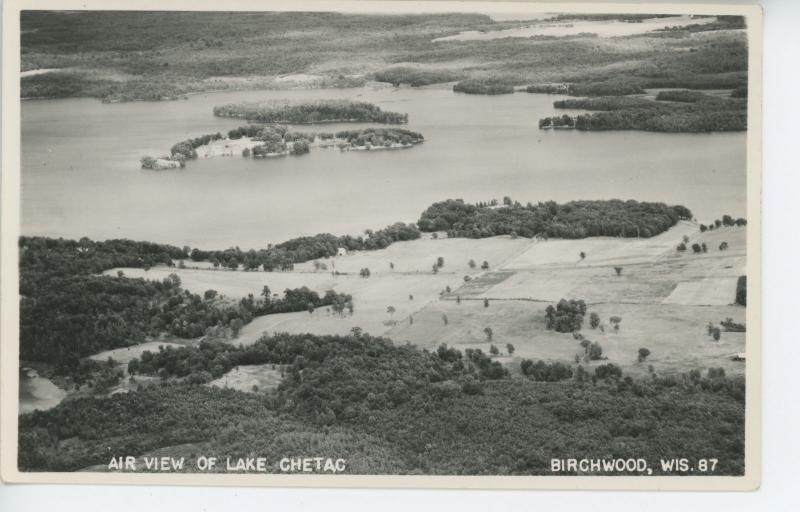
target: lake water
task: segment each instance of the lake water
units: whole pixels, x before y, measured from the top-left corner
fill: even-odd
[[[104,104],[92,99],[28,101],[22,103],[22,234],[104,239],[122,237],[206,248],[256,248],[297,236],[326,232],[344,234],[382,227],[396,221],[415,222],[424,208],[445,198],[460,198],[472,202],[509,196],[524,203],[530,201],[621,198],[684,204],[704,223],[725,213],[740,217],[746,215],[745,133],[668,134],[627,131],[606,132],[540,131],[537,124],[540,117],[564,113],[551,106],[558,96],[521,93],[491,97],[459,94],[445,88],[372,88],[367,89],[227,92],[197,95],[181,101]],[[309,155],[266,160],[225,157],[189,162],[183,170],[149,171],[140,169],[140,156],[167,154],[172,144],[186,138],[230,129],[244,122],[213,117],[212,107],[223,103],[275,99],[308,100],[342,98],[374,102],[384,109],[409,113],[409,129],[424,133],[426,143],[409,149],[371,152],[343,152],[313,148]],[[344,125],[302,126],[304,131],[334,131]]]
[[[54,407],[64,399],[67,392],[59,388],[49,379],[39,376],[35,370],[25,368],[20,370],[19,375],[19,413],[21,414],[37,410],[46,410]]]

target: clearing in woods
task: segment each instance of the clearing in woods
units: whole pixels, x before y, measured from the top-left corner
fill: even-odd
[[[425,239],[396,243],[383,250],[358,252],[321,260],[328,269],[316,271],[313,262],[300,264],[291,272],[254,272],[156,267],[149,270],[122,269],[127,276],[161,280],[173,272],[179,276],[185,288],[199,294],[211,288],[233,299],[259,293],[266,284],[276,293],[305,285],[321,294],[330,289],[354,296],[355,313],[338,316],[325,307],[313,311],[261,316],[244,326],[234,343],[251,344],[266,333],[347,334],[354,326],[374,335],[388,335],[397,343],[409,342],[431,349],[444,342],[462,349],[473,347],[488,351],[490,344],[483,329],[492,328],[492,343],[502,350],[500,360],[515,368],[521,358],[573,361],[584,352],[572,335],[546,330],[544,320],[545,308],[563,298],[583,299],[600,318],[604,329],[591,329],[586,318],[581,333],[588,339],[601,343],[605,359],[582,364],[592,366],[612,361],[632,373],[648,373],[650,364],[657,373],[684,371],[688,368],[724,367],[727,373],[742,373],[745,365],[731,360],[732,354],[745,351],[745,333],[723,332],[719,343],[707,334],[707,324],[730,318],[737,322],[745,322],[745,308],[733,305],[736,279],[743,274],[746,261],[746,227],[726,227],[700,234],[697,224],[681,222],[667,232],[649,239],[596,238],[546,241],[504,237],[481,239]],[[652,353],[644,364],[637,361],[638,348],[647,347]],[[610,316],[622,317],[619,331],[611,328]],[[691,244],[707,244],[707,252],[693,253]],[[431,268],[439,256],[445,261],[436,274]],[[362,268],[370,268],[371,278],[360,278],[357,273]],[[686,236],[689,240],[687,251],[675,250]],[[510,357],[505,350],[509,342],[517,349]],[[249,376],[242,385],[260,385]],[[245,377],[255,370],[239,368]],[[489,264],[489,270],[479,268],[485,259]],[[720,243],[727,242],[728,250],[719,250]],[[469,259],[475,260],[476,268],[468,266]],[[332,276],[334,269],[344,275]]]

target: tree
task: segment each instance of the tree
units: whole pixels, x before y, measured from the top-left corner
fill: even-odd
[[[245,147],[242,152],[242,156],[246,158],[251,156],[251,150],[247,147]]]
[[[488,261],[484,260],[481,266],[481,269],[486,270],[490,269],[489,268],[489,266]]]
[[[439,268],[437,264],[435,262],[432,267],[432,270],[433,274],[438,274]]]
[[[370,277],[371,274],[369,268],[365,268],[367,267],[363,268],[362,268],[359,273],[362,278],[366,278]]]
[[[593,313],[590,313],[590,326],[592,329],[596,329],[599,325],[600,323],[600,319],[599,315],[595,312],[591,312]]]
[[[262,290],[261,295],[268,304],[271,298],[271,291],[269,287],[265,285]]]
[[[721,336],[721,331],[718,327],[714,327],[711,334],[713,338],[715,341],[719,341]]]
[[[243,326],[243,323],[241,319],[237,317],[231,320],[229,325],[232,330],[232,333],[234,338],[238,337],[240,331]]]
[[[409,300],[412,301],[414,300],[414,298],[413,294],[409,294]]]
[[[470,259],[468,263],[469,268],[471,269],[475,269],[477,265],[474,259]]]
[[[444,258],[440,256],[437,258],[436,265],[437,267],[442,268],[444,265]]]
[[[702,252],[702,248],[699,243],[695,243],[693,244],[692,245],[692,249],[695,254]]]
[[[719,251],[725,251],[727,250],[729,246],[727,242],[725,241],[723,241],[719,246]]]
[[[391,319],[396,311],[395,307],[390,305],[390,306],[387,307],[387,313],[389,314],[390,318]]]
[[[610,316],[609,321],[612,325],[615,331],[619,331],[620,324],[622,320],[622,318],[618,316]]]
[[[510,356],[514,354],[515,349],[514,345],[510,343],[509,342],[506,346],[507,351]]]
[[[442,314],[442,316],[441,317],[444,325],[447,326],[449,322],[448,317],[446,314]]]
[[[682,239],[683,243],[688,244],[690,240],[688,236],[687,235],[683,235]]]
[[[707,231],[708,227],[704,224],[700,224],[699,228],[701,232],[703,232]]]
[[[640,348],[638,351],[638,362],[644,362],[651,353],[650,349],[644,348]]]
[[[460,295],[457,295],[456,298],[456,303],[460,305],[461,303],[461,299]]]
[[[486,336],[488,342],[491,342],[493,338],[493,330],[490,328],[492,327],[487,327],[483,330]]]
[[[124,272],[122,270],[118,270],[120,271],[117,271],[117,277],[119,278],[123,278],[124,276]]]
[[[212,300],[216,297],[218,292],[215,290],[211,289],[204,291],[204,299],[207,300]]]
[[[315,310],[315,307],[313,303],[311,302],[310,301],[307,305],[307,310],[309,314],[313,314]]]
[[[702,252],[705,253],[709,250],[708,249],[706,243],[703,242],[701,245]]]
[[[603,352],[601,345],[596,342],[594,342],[589,345],[588,349],[587,354],[590,360],[599,360],[603,358],[602,356]]]
[[[677,247],[677,251],[682,252],[686,251],[687,249],[687,247],[685,243],[681,242]]]
[[[491,355],[496,357],[497,356],[499,355],[499,349],[494,345],[490,345],[490,347],[489,351]]]
[[[484,307],[487,308],[489,307],[489,300],[488,298],[484,298]]]
[[[389,262],[390,270],[394,270],[395,267],[393,262]]]
[[[583,251],[581,251],[579,255],[581,260],[584,260],[586,257],[586,253]]]
[[[619,276],[620,276],[622,272],[623,268],[624,267],[615,266],[614,269],[618,277]]]

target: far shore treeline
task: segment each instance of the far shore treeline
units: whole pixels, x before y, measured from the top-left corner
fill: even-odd
[[[321,101],[305,102],[297,104],[280,102],[276,103],[236,103],[213,107],[214,115],[220,117],[232,117],[260,123],[307,124],[343,122],[372,122],[390,124],[402,124],[408,122],[408,114],[384,111],[376,105],[366,102],[343,100],[319,100]]]

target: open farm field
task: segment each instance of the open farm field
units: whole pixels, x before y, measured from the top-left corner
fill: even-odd
[[[444,266],[439,269],[439,273],[456,273],[460,275],[474,274],[480,271],[480,265],[485,261],[489,264],[490,268],[494,268],[523,251],[532,244],[531,240],[523,238],[513,239],[507,236],[479,239],[453,238],[438,239],[425,238],[391,245],[385,249],[374,251],[358,251],[342,256],[321,260],[330,270],[334,269],[344,273],[358,273],[361,268],[368,268],[373,276],[378,274],[415,273],[431,273],[433,265],[440,256],[444,259]],[[313,261],[295,265],[295,271],[313,271]],[[471,259],[477,264],[473,270],[469,265]],[[394,265],[394,269],[390,268],[390,263]]]

